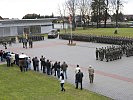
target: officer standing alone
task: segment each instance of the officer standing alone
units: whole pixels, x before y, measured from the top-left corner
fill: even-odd
[[[90,83],[93,83],[94,77],[94,70],[91,65],[90,65],[88,70],[89,74]]]

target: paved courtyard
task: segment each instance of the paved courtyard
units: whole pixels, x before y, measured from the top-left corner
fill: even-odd
[[[32,49],[31,48],[27,49],[22,48],[22,44],[16,43],[18,44],[13,44],[12,46],[8,47],[7,51],[9,51],[17,53],[24,53],[32,57],[38,56],[36,57],[40,58],[42,54],[43,55],[47,58],[45,59],[49,59],[54,62],[55,61],[60,61],[61,63],[64,61],[69,65],[68,72],[68,78],[66,81],[70,83],[74,84],[74,80],[75,70],[76,65],[79,64],[84,74],[83,84],[83,88],[87,89],[94,92],[107,96],[116,100],[133,100],[133,57],[130,57],[128,58],[124,56],[121,60],[111,61],[113,62],[97,61],[95,59],[95,48],[98,47],[104,47],[109,45],[107,44],[103,44],[84,42],[80,42],[76,41],[76,46],[69,46],[67,45],[68,41],[67,40],[51,39],[45,39],[44,41],[34,42],[34,45]],[[91,65],[94,67],[95,71],[95,76],[94,83],[92,84],[89,83],[89,79],[87,70],[89,65]],[[0,49],[3,49],[4,51],[4,46],[3,48],[0,44]]]

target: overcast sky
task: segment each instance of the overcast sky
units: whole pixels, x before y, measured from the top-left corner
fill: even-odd
[[[2,16],[4,18],[17,18],[21,19],[24,15],[28,14],[37,13],[35,14],[47,15],[51,15],[53,11],[54,15],[59,15],[58,10],[58,4],[64,4],[62,3],[66,0],[0,0],[0,16]],[[126,4],[125,2],[123,12],[125,14],[133,14],[133,0],[126,0]]]

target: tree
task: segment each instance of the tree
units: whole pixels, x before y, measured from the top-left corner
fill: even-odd
[[[124,16],[121,11],[117,16],[117,18],[115,12],[112,17],[112,20],[115,21],[116,21],[116,17],[118,22],[123,22],[124,20]]]
[[[109,14],[108,15],[109,5],[109,0],[105,0],[105,7],[104,20],[104,26],[106,29],[106,25]]]
[[[106,6],[104,0],[92,0],[91,9],[92,7],[92,20],[93,22],[97,22],[97,28],[101,27],[100,26],[101,20],[104,20],[104,16],[105,6]]]
[[[116,28],[118,28],[118,20],[120,9],[122,6],[123,8],[123,4],[122,0],[111,0],[112,5],[113,9],[115,12],[116,13],[114,13],[116,18],[115,19],[116,24]]]
[[[90,4],[91,4],[90,1],[92,0],[79,0],[78,2],[78,6],[81,18],[81,25],[83,23],[82,27],[83,25],[83,29],[85,29],[86,25],[86,24],[89,20]]]
[[[72,30],[74,31],[76,27],[76,23],[75,19],[77,7],[77,0],[68,0],[66,3],[69,13],[69,16],[73,17],[72,18]]]
[[[44,18],[44,16],[40,16],[40,13],[39,15],[32,13],[34,14],[27,14],[21,19],[35,19]]]
[[[66,10],[66,5],[64,4],[62,4],[62,10],[59,4],[58,7],[58,8],[60,16],[62,20],[63,25],[63,29],[66,29],[64,28],[65,24],[65,20]]]

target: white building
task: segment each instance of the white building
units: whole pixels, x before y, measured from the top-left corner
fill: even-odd
[[[51,18],[46,18],[44,19],[24,19],[20,20],[16,19],[6,20],[0,20],[0,37],[9,36],[14,36],[19,35],[24,33],[31,34],[35,34],[33,33],[38,34],[36,33],[41,34],[50,32],[53,28],[53,26],[52,21],[55,19]]]

